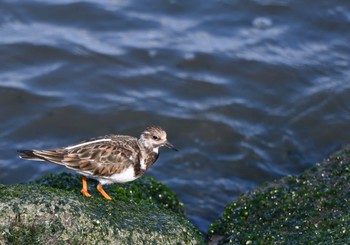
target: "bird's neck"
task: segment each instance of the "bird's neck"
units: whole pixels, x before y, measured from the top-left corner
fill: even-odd
[[[155,146],[153,145],[149,142],[145,140],[141,137],[138,141],[141,147],[144,148],[146,154],[143,155],[145,160],[145,163],[147,167],[147,170],[150,166],[154,165],[153,164],[157,159],[159,155],[159,146]]]
[[[150,142],[146,140],[142,137],[138,140],[138,141],[140,145],[148,151],[153,152],[157,154],[159,153],[159,146],[155,146]]]
[[[159,154],[159,150],[158,152],[159,147],[154,147],[152,148],[146,148],[146,155],[144,156],[145,158],[145,163],[147,167],[148,170],[155,162],[158,158]]]

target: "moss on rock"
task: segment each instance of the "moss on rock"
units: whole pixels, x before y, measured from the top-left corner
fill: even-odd
[[[123,185],[112,185],[105,188],[114,200],[110,201],[105,199],[90,185],[90,193],[94,196],[90,198],[83,197],[80,193],[81,183],[78,176],[68,174],[47,175],[34,183],[10,185],[0,185],[0,244],[125,244],[196,244],[201,243],[201,235],[185,217],[182,205],[173,193],[163,184],[156,182],[152,177],[144,177],[132,183]]]
[[[350,242],[350,146],[342,150],[333,154],[327,159],[297,177],[288,176],[278,181],[267,184],[239,198],[227,207],[221,217],[212,224],[208,230],[207,243],[234,244],[349,244]]]

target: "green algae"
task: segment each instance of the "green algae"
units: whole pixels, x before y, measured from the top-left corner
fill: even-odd
[[[350,243],[350,147],[346,148],[332,155],[322,163],[315,166],[298,177],[287,176],[279,181],[267,184],[247,194],[241,196],[226,208],[222,216],[209,227],[207,238],[208,243],[235,244],[343,244]]]
[[[173,192],[164,184],[155,180],[153,177],[145,176],[134,181],[123,184],[117,184],[109,185],[104,187],[105,191],[110,194],[112,198],[122,199],[141,204],[155,204],[164,208],[169,209],[181,215],[185,215],[184,210],[183,203],[180,202],[174,192]],[[50,174],[44,176],[35,181],[35,183],[52,187],[56,189],[70,191],[80,195],[81,183],[81,176],[77,175],[72,175],[67,173],[63,173],[58,175]],[[89,192],[93,195],[93,198],[103,198],[95,189],[97,181],[88,179]]]
[[[22,241],[30,241],[30,244],[117,244],[196,244],[201,243],[201,234],[184,216],[183,207],[175,195],[164,184],[160,183],[149,177],[144,177],[134,183],[121,186],[112,185],[105,189],[112,196],[113,200],[109,201],[103,198],[95,189],[92,182],[89,187],[93,198],[86,198],[80,194],[81,181],[78,176],[67,174],[45,176],[34,183],[10,185],[8,186],[0,185],[0,231],[3,230],[0,235],[0,243],[11,244],[26,244]]]

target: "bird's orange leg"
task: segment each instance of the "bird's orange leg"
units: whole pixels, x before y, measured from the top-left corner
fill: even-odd
[[[99,183],[96,188],[97,188],[97,190],[101,193],[103,197],[109,200],[113,200],[112,199],[104,190],[101,184]]]
[[[81,193],[86,197],[91,197],[91,196],[88,192],[87,183],[86,176],[82,176],[82,186]]]

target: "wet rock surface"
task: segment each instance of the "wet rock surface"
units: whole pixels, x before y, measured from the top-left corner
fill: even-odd
[[[288,176],[278,181],[267,184],[239,198],[227,207],[221,217],[212,224],[208,230],[207,243],[212,244],[308,244],[312,243],[317,244],[321,243],[332,244],[345,244],[350,243],[350,147],[348,146],[333,154],[322,162],[297,177]]]
[[[93,182],[90,187],[92,198],[83,197],[80,193],[80,179],[77,175],[63,174],[45,176],[33,183],[9,185],[0,185],[0,244],[130,244],[150,244],[154,243],[163,244],[197,244],[201,243],[202,236],[186,218],[181,204],[175,195],[163,184],[156,182],[152,177],[144,177],[131,183],[123,185],[112,185],[105,188],[114,200],[110,201],[103,198],[93,187]]]

